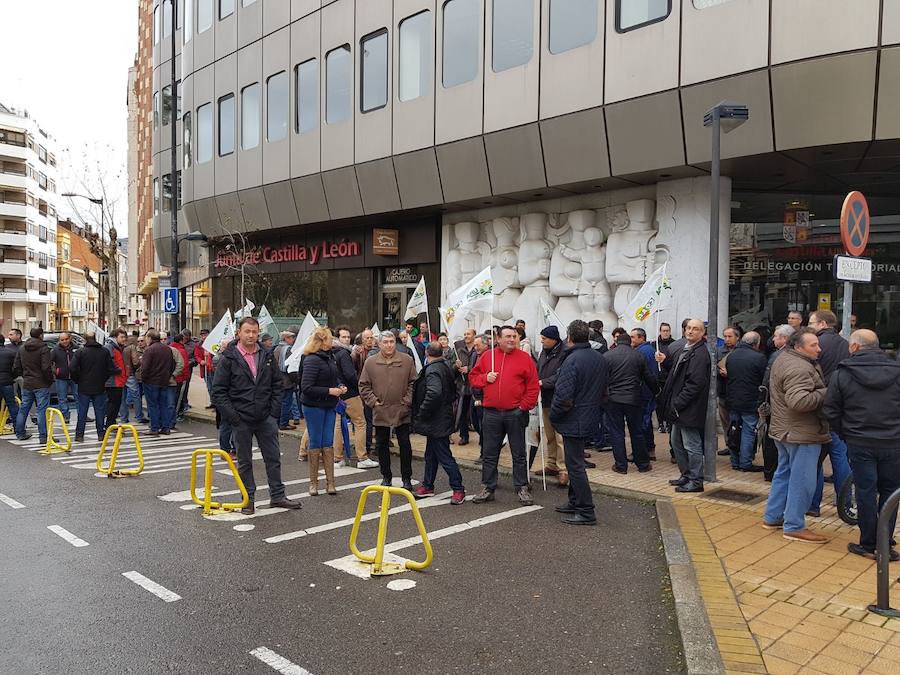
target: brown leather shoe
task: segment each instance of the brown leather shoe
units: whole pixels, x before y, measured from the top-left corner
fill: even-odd
[[[548,476],[558,476],[560,473],[559,469],[555,467],[545,467],[544,472]],[[542,470],[538,469],[532,472],[534,476],[542,476]]]
[[[762,525],[763,528],[769,530],[776,530],[783,529],[783,520],[775,523],[770,523],[763,520]]]
[[[788,540],[814,544],[823,544],[829,541],[829,538],[807,529],[797,531],[787,532],[783,532],[783,538]]]

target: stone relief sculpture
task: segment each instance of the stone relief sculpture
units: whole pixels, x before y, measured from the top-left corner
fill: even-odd
[[[515,305],[521,294],[521,285],[519,277],[519,220],[515,218],[501,217],[492,220],[492,229],[496,242],[491,258],[492,275],[494,286],[494,320],[501,324],[506,323],[512,318]]]
[[[655,200],[641,199],[600,209],[580,208],[567,213],[530,212],[520,216],[499,216],[447,225],[443,298],[490,263],[495,287],[494,323],[511,323],[519,318],[526,321],[528,336],[536,344],[541,325],[540,300],[544,300],[566,324],[575,319],[601,319],[609,330],[619,324],[631,329],[622,316],[634,295],[655,268],[667,261],[669,245],[657,241]],[[488,314],[470,322],[480,329],[489,328],[490,318]]]

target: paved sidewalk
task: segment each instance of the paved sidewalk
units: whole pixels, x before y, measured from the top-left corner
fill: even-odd
[[[807,518],[810,527],[832,538],[829,543],[819,546],[784,540],[781,532],[762,529],[761,521],[769,486],[761,475],[731,471],[728,457],[718,457],[718,482],[707,485],[705,494],[679,495],[667,483],[678,476],[677,467],[669,461],[667,438],[657,434],[657,457],[651,472],[642,475],[632,468],[626,476],[612,472],[612,453],[591,453],[597,468],[587,472],[596,490],[648,498],[672,500],[693,565],[709,620],[726,672],[790,674],[798,673],[855,674],[862,672],[900,674],[900,619],[885,619],[870,613],[864,608],[875,600],[875,563],[847,552],[847,544],[858,540],[858,531],[842,522],[835,511],[833,487],[827,485],[820,518]],[[478,456],[477,433],[468,446],[452,445],[454,456],[469,466]],[[191,398],[195,416],[210,419],[212,411],[201,410],[206,401],[201,386],[192,385]],[[900,588],[894,583],[891,590],[891,606],[900,608]],[[424,438],[413,436],[414,454],[423,455]],[[554,478],[547,478],[547,490],[558,490],[561,501],[565,496]],[[509,452],[502,453],[501,466],[510,467]],[[892,575],[900,575],[900,563],[892,565]],[[299,438],[300,430],[282,433]],[[541,479],[537,476],[534,489],[541,489]],[[540,455],[533,468],[540,469]],[[204,398],[195,399],[195,391]]]

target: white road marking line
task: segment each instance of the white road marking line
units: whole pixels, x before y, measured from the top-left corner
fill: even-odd
[[[89,543],[79,538],[67,530],[57,525],[52,525],[47,527],[47,528],[72,545],[76,547],[84,547],[89,545]]]
[[[448,536],[520,515],[532,512],[543,508],[538,505],[520,507],[500,512],[467,522],[447,527],[428,533],[429,540],[433,541]],[[338,558],[322,563],[362,579],[370,579],[370,566],[362,562],[352,554]],[[405,563],[406,559],[391,554],[396,551],[422,543],[421,537],[417,535],[412,537],[388,544],[384,547],[385,555],[384,560],[392,562]],[[363,552],[368,555],[374,555],[375,548]]]
[[[141,574],[136,571],[123,572],[122,575],[166,602],[173,602],[181,599],[181,596],[169,590]]]
[[[152,451],[165,451],[175,449],[197,448],[198,444],[215,443],[212,439],[196,438],[197,439],[187,438],[164,442],[141,442],[142,452],[146,453]],[[62,461],[75,461],[86,458],[84,456],[95,456],[99,453],[100,447],[84,448],[75,444],[71,453],[58,457]],[[136,453],[136,447],[133,442],[120,444],[120,456],[127,452]],[[111,454],[112,444],[107,447],[107,454]]]
[[[144,455],[144,460],[145,466],[165,466],[167,461],[171,464],[174,460],[191,462],[191,453],[183,451],[178,452],[150,454]],[[140,463],[136,454],[132,457],[127,457],[117,456],[116,463],[116,467],[135,467]],[[69,465],[78,469],[84,469],[96,467],[96,460],[88,463],[82,458],[81,463],[70,463]],[[108,465],[111,456],[108,453],[104,458],[104,465]]]
[[[20,509],[25,508],[25,505],[10,497],[4,494],[0,493],[0,501],[6,504],[10,507],[14,509]]]
[[[279,513],[290,510],[278,507],[260,509],[259,506],[266,506],[270,504],[270,500],[262,500],[255,503],[257,508],[256,512],[252,515],[247,515],[236,512],[232,512],[208,516],[207,520],[231,521],[262,517]],[[367,481],[336,486],[336,490],[339,492],[381,483],[380,479]],[[308,492],[286,495],[290,499],[302,499],[310,496]],[[201,508],[193,503],[179,507],[184,510],[189,510]]]
[[[351,517],[334,522],[269,537],[263,540],[267,543],[279,543],[323,532],[350,526],[354,523],[355,518]],[[448,491],[417,502],[419,510],[435,506],[448,505],[452,492]],[[411,506],[408,503],[389,509],[389,515],[411,511]],[[380,510],[362,515],[361,521],[370,521],[380,517]]]
[[[253,656],[276,671],[284,675],[312,675],[309,671],[295,664],[264,646],[262,646],[248,652]]]
[[[139,431],[139,437],[143,445],[144,441],[151,442],[157,441],[162,442],[176,440],[183,440],[195,437],[196,435],[185,432],[181,432],[173,433],[167,436],[150,437],[142,438]],[[75,435],[74,428],[70,428],[70,435],[73,440],[74,448],[84,452],[99,451],[103,441],[93,440],[83,441],[74,446],[74,439]],[[37,440],[29,439],[25,441],[17,441],[16,444],[25,449],[30,449],[30,450],[43,448],[45,445]],[[129,431],[127,435],[123,435],[123,439],[120,445],[121,448],[127,444],[135,445]],[[64,436],[61,431],[57,431],[55,435],[59,438]],[[110,448],[112,444],[112,436],[109,443]]]
[[[146,460],[157,460],[175,457],[186,457],[190,459],[193,445],[180,448],[168,448],[141,452]],[[63,461],[63,463],[79,468],[85,468],[87,461],[90,461],[92,466],[96,464],[96,457],[86,457],[82,456],[69,458],[69,461]],[[117,457],[116,464],[138,463],[137,451],[131,452],[120,452]],[[111,454],[107,452],[104,456],[104,464],[109,461]]]
[[[177,502],[181,501],[185,502],[191,500],[190,490],[182,490],[168,493],[157,497],[163,501]],[[352,467],[335,467],[335,477],[339,477],[361,473],[365,473],[365,470]],[[212,496],[227,496],[241,493],[237,489],[225,491],[214,492]],[[309,482],[309,478],[303,478],[284,482],[285,486],[300,484]],[[257,486],[257,492],[265,490],[268,490],[268,485]],[[230,470],[224,470],[228,477],[232,475]]]

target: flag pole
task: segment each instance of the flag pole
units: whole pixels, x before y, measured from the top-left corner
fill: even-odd
[[[542,402],[540,392],[538,398],[539,431],[539,446],[541,457],[541,465],[543,489],[545,491],[547,490],[546,483],[545,458],[545,445],[544,426]]]

